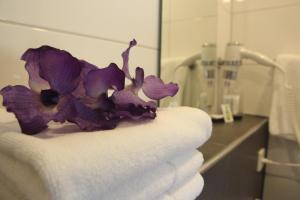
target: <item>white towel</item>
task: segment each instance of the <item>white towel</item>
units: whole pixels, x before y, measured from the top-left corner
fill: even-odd
[[[174,191],[185,183],[193,177],[194,177],[201,165],[203,161],[203,157],[201,153],[197,151],[185,153],[166,163],[153,169],[153,170],[144,172],[144,174],[136,174],[136,177],[129,180],[124,183],[120,183],[119,187],[115,188],[108,193],[101,195],[101,199],[106,200],[142,200],[155,199],[158,195],[165,194],[168,190],[168,194]],[[17,188],[9,183],[10,179],[0,174],[0,195],[1,199],[17,200],[22,199],[23,194],[16,190]],[[6,163],[7,168],[12,166],[6,159],[5,161],[2,156],[1,160]],[[26,174],[22,176],[24,185],[28,178]],[[40,193],[41,190],[35,187],[33,192]],[[42,198],[43,194],[37,194]],[[33,184],[33,186],[40,186],[36,184]]]
[[[1,172],[0,175],[0,199],[7,200],[24,200],[23,195],[16,189],[14,187],[10,181],[11,180],[7,180],[7,176],[6,178]],[[3,164],[2,162],[1,164]]]
[[[290,100],[288,99],[289,97],[287,89],[284,86],[284,74],[278,71],[275,71],[275,76],[273,92],[273,96],[272,100],[270,118],[269,128],[271,134],[276,135],[282,136],[288,138],[295,138],[293,127],[291,121],[291,114],[288,105]],[[300,73],[300,55],[279,55],[277,58],[278,63],[281,65],[286,72],[286,79],[289,84],[293,87],[293,91],[296,98],[297,120],[300,124],[300,85],[299,81]]]
[[[198,174],[196,174],[188,180],[182,185],[180,187],[176,187],[172,188],[169,192],[154,200],[193,200],[197,197],[199,196],[203,189],[204,185],[204,181],[201,175],[197,173]]]
[[[86,133],[67,134],[62,136],[45,139],[38,138],[21,134],[16,132],[6,132],[10,127],[4,122],[5,126],[1,126],[0,137],[0,151],[1,157],[0,162],[1,172],[5,175],[9,182],[29,199],[80,200],[96,199],[107,193],[112,192],[121,184],[132,178],[137,174],[142,174],[160,165],[165,161],[176,157],[179,153],[192,151],[201,145],[210,137],[212,126],[209,116],[202,111],[197,109],[185,107],[168,109],[162,109],[158,111],[158,117],[152,121],[141,123],[124,123],[114,130]],[[51,129],[39,136],[51,136],[56,132],[63,132],[69,127],[65,126],[64,128],[56,129]],[[1,163],[12,163],[13,168],[7,164]]]
[[[195,150],[195,151],[182,154],[171,160],[166,162],[161,165],[147,171],[143,172],[143,174],[136,174],[135,177],[128,180],[124,184],[120,184],[119,187],[115,188],[111,191],[102,196],[101,199],[114,200],[146,200],[153,199],[158,196],[165,193],[172,188],[181,186],[184,183],[191,178],[197,173],[203,162],[203,157],[201,153]]]

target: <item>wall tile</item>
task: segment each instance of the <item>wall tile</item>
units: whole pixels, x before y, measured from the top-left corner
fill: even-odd
[[[265,179],[264,194],[263,199],[266,200],[284,200],[282,199],[291,200],[298,200],[299,198],[300,193],[299,191],[300,185],[299,181],[295,180],[287,179],[287,178],[275,175],[271,176],[268,175]]]
[[[218,13],[217,20],[217,57],[224,58],[225,52],[225,48],[228,42],[231,41],[231,3],[223,0],[218,0],[218,4],[217,9]]]
[[[276,136],[270,136],[268,154],[268,158],[273,160],[277,160],[281,162],[296,163],[300,163],[300,149],[298,144],[296,140],[291,140]],[[300,172],[300,168],[288,168],[280,166],[274,165],[268,165],[266,169],[267,174],[273,176],[271,175],[275,176],[277,175],[283,178],[291,179],[296,181],[300,181]],[[300,195],[300,191],[298,189],[298,195]],[[300,182],[298,183],[300,187]]]
[[[295,6],[289,6],[278,8],[241,13],[237,13],[233,15],[232,39],[236,41],[240,41],[246,48],[260,52],[272,58],[276,58],[277,54],[285,53],[300,54],[300,24],[298,19],[300,18],[300,5]],[[242,75],[244,78],[241,83],[247,92],[245,101],[246,105],[244,105],[246,113],[255,114],[259,114],[267,116],[269,114],[270,102],[271,99],[269,98],[272,93],[272,83],[271,79],[272,75],[268,71],[270,70],[265,67],[257,65],[251,66],[244,66]],[[263,98],[267,98],[264,101]]]
[[[189,56],[194,53],[201,51],[201,47],[203,43],[208,42],[216,43],[217,37],[216,33],[217,29],[217,17],[206,17],[196,20],[188,20],[172,22],[170,25],[169,42],[169,56],[172,57],[185,56]]]
[[[106,66],[111,62],[115,62],[120,66],[122,66],[122,62],[121,53],[127,48],[126,44],[115,43],[110,41],[92,39],[84,37],[73,36],[71,35],[52,32],[48,32],[40,31],[26,27],[0,23],[0,31],[1,35],[0,40],[0,59],[1,65],[0,88],[9,84],[27,84],[27,74],[24,68],[24,62],[19,60],[20,57],[25,50],[30,47],[38,47],[44,44],[51,45],[71,52],[75,56],[79,58],[83,58],[86,60],[99,66]],[[136,66],[144,67],[146,74],[157,74],[157,50],[138,47],[131,50],[130,63],[132,73]]]
[[[264,116],[268,116],[270,112],[270,105],[272,94],[272,82],[273,70],[264,66],[252,63],[246,63],[240,68],[239,79],[239,83],[242,95],[243,112],[249,114]]]
[[[162,3],[162,21],[165,22],[169,22],[171,20],[170,11],[171,0],[163,0]]]
[[[247,11],[265,9],[269,9],[279,7],[283,7],[291,5],[295,5],[300,4],[299,0],[233,0],[233,12],[243,12]]]
[[[246,47],[251,48],[266,54],[274,58],[281,53],[293,53],[300,54],[300,50],[299,46],[300,42],[300,24],[298,19],[300,18],[300,5],[298,6],[293,6],[255,12],[234,14],[233,19],[233,27],[232,31],[233,39],[242,42]]]
[[[180,20],[187,19],[196,18],[204,16],[210,16],[214,15],[214,17],[217,13],[216,6],[217,8],[217,0],[208,0],[210,1],[204,0],[188,0],[190,1],[182,0],[172,0],[170,7],[171,17],[172,20]]]
[[[287,167],[272,165],[268,165],[266,169],[266,175],[264,187],[264,198],[262,199],[269,200],[280,200],[284,199],[293,200],[298,200],[300,195],[300,169],[293,167]],[[296,141],[288,140],[280,137],[272,136],[269,139],[268,158],[274,160],[282,162],[299,163],[300,161],[300,151],[298,143]]]
[[[150,1],[130,0],[132,1],[112,0],[108,1],[90,0],[86,1],[76,0],[50,0],[28,0],[24,1],[12,0],[0,0],[0,19],[13,21],[32,25],[80,33],[92,35],[105,38],[105,39],[121,41],[126,43],[133,38],[135,38],[143,45],[149,46],[153,48],[158,48],[158,30],[159,2],[158,0]]]
[[[163,11],[162,54],[162,58],[179,57],[188,56],[196,52],[199,52],[203,43],[207,42],[211,42],[216,43],[217,31],[217,6],[218,0],[209,1],[201,0],[192,0],[188,1],[180,0],[167,0],[163,2]]]
[[[170,22],[162,22],[162,28],[161,32],[162,30],[161,37],[162,37],[161,40],[161,57],[164,58],[169,57],[169,53],[170,49],[169,47],[170,41],[169,42],[170,38]]]

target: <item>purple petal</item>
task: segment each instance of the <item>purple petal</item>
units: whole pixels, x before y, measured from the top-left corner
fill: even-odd
[[[128,90],[123,90],[121,91],[117,91],[113,93],[112,97],[114,104],[115,102],[116,110],[116,114],[123,118],[128,118],[136,120],[138,119],[145,118],[152,118],[152,119],[156,117],[156,106],[155,102],[152,101],[146,102],[134,94],[132,91]]]
[[[46,110],[44,106],[40,103],[40,97],[38,94],[23,86],[7,86],[0,91],[0,93],[3,97],[3,104],[7,109],[8,112],[13,112],[15,115],[20,125],[22,132],[26,134],[35,134],[47,128],[47,123],[51,120],[52,110]]]
[[[99,69],[97,66],[87,62],[87,61],[82,60],[80,61],[81,65],[81,70],[82,68],[81,75],[83,77],[85,77],[88,73],[89,72],[92,70]]]
[[[20,126],[21,128],[22,133],[24,133],[28,135],[32,135],[40,133],[42,131],[48,127],[47,124],[49,121],[44,119],[43,117],[39,116],[35,116],[29,121],[25,121],[22,119],[18,119],[17,117]]]
[[[80,100],[71,95],[66,97],[65,98],[59,107],[58,105],[59,112],[55,114],[53,120],[57,122],[61,122],[62,123],[66,121],[77,124],[80,129],[88,131],[99,130],[111,129],[115,127],[119,121],[121,117],[116,117],[112,113],[104,111],[100,109],[94,109],[89,107],[84,103]]]
[[[39,58],[38,53],[36,49],[28,49],[22,56],[22,60],[26,61],[26,63],[25,67],[29,75],[29,81],[28,83],[30,88],[36,92],[41,92],[41,90],[49,89],[50,87],[48,82],[40,77],[39,72],[39,64],[38,62]]]
[[[80,98],[84,97],[85,98],[89,98],[86,95],[86,91],[84,87],[84,81],[87,75],[90,71],[98,69],[98,67],[83,60],[80,61],[82,69],[80,75],[80,79],[79,83],[77,87],[72,93],[75,97]]]
[[[126,119],[139,120],[147,118],[150,119],[154,119],[156,116],[156,110],[154,110],[148,107],[138,106],[134,106],[133,104],[129,104],[129,105],[123,108],[124,109],[118,109],[115,114],[115,115],[119,116],[123,119]]]
[[[61,97],[59,102],[57,106],[56,107],[57,112],[55,113],[53,117],[53,121],[63,123],[66,121],[67,121],[76,114],[73,103],[72,104],[74,97],[71,95],[67,95],[62,97]]]
[[[41,91],[46,89],[50,89],[50,86],[48,82],[40,77],[39,72],[39,67],[37,63],[30,62],[25,65],[25,67],[29,75],[29,83],[28,83],[30,88],[36,92],[41,92]]]
[[[143,84],[144,78],[144,70],[142,68],[138,67],[137,66],[135,73],[135,77],[136,78],[132,79],[132,84],[126,86],[126,90],[130,90],[136,95],[138,95],[138,93]]]
[[[113,93],[112,98],[113,98],[113,102],[117,105],[122,106],[130,104],[132,104],[136,106],[142,105],[143,106],[148,106],[152,108],[156,108],[156,106],[155,102],[152,101],[146,102],[133,93],[132,91],[128,90],[120,90],[122,91],[117,91]]]
[[[138,67],[137,66],[135,73],[134,86],[138,89],[140,89],[142,87],[144,80],[144,70],[142,68]]]
[[[79,78],[81,71],[81,66],[79,61],[69,53],[65,51],[61,50],[48,46],[43,46],[36,49],[30,49],[26,51],[22,57],[23,60],[27,61],[26,65],[31,62],[38,63],[39,69],[39,74],[41,78],[46,80],[50,85],[50,87],[58,92],[63,95],[72,92],[77,86],[79,82]]]
[[[86,94],[91,97],[93,98],[97,98],[101,95],[107,93],[108,89],[122,90],[124,88],[125,80],[125,76],[122,70],[120,70],[116,64],[112,63],[108,66],[108,67],[91,71],[88,73],[84,82],[84,86],[86,90]]]
[[[21,57],[21,60],[23,60],[27,62],[38,62],[40,58],[40,55],[44,53],[45,52],[46,52],[50,49],[55,49],[55,48],[45,45],[42,46],[38,48],[31,48],[27,49]]]
[[[103,111],[107,111],[112,109],[114,108],[114,104],[110,98],[109,98],[107,94],[103,94],[98,97],[99,98],[94,98],[87,96],[84,97],[80,99],[80,102],[87,106],[88,107],[94,109],[99,109]]]
[[[72,122],[77,124],[81,130],[91,131],[98,130],[112,129],[116,127],[116,126],[120,120],[120,117],[116,117],[116,116],[109,112],[105,112],[101,110],[97,109],[92,109],[88,107],[79,101],[75,99],[73,99],[70,103],[73,107],[73,111],[72,115],[69,116],[68,121]]]
[[[131,75],[130,77],[128,62],[129,62],[129,55],[131,47],[135,46],[136,44],[137,46],[137,43],[135,39],[134,38],[131,42],[130,40],[129,47],[122,53],[123,63],[123,67],[122,69],[125,74],[125,75],[128,79],[132,79]]]
[[[178,91],[178,85],[174,83],[164,84],[162,80],[159,78],[152,75],[145,77],[142,89],[145,95],[151,99],[155,100],[159,100],[165,97],[170,96],[174,96]]]

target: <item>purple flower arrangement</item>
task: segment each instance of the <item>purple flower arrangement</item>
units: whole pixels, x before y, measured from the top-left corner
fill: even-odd
[[[137,44],[133,39],[126,50],[122,53],[123,65],[122,70],[114,63],[109,64],[106,68],[100,68],[83,60],[79,60],[66,51],[47,46],[42,46],[36,49],[30,48],[22,55],[21,59],[25,61],[25,67],[29,75],[29,88],[22,85],[10,86],[4,87],[0,92],[3,97],[3,104],[6,108],[8,112],[13,112],[18,120],[22,132],[31,135],[36,134],[47,128],[50,121],[61,122],[59,123],[69,122],[74,123],[82,130],[89,131],[111,129],[115,128],[120,121],[125,120],[155,119],[157,106],[155,100],[159,100],[168,96],[174,96],[178,90],[177,84],[172,83],[164,84],[162,80],[157,77],[152,75],[144,77],[144,71],[141,67],[136,67],[134,77],[129,72],[129,68],[128,64],[130,49]],[[142,91],[146,96],[155,101],[145,101],[137,95]],[[125,86],[125,78],[130,80],[131,84]]]

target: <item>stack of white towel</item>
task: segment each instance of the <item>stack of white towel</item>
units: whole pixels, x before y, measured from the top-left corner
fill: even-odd
[[[14,118],[10,119],[8,114],[2,111],[0,115],[0,200],[24,199],[33,200],[118,200],[193,200],[201,193],[204,182],[198,171],[203,161],[203,155],[195,149],[208,140],[212,129],[210,118],[201,110],[185,107],[159,109],[157,119],[142,123],[124,123],[115,129],[106,131],[67,133],[76,130],[73,125],[55,126],[35,137],[25,135],[20,133]]]

